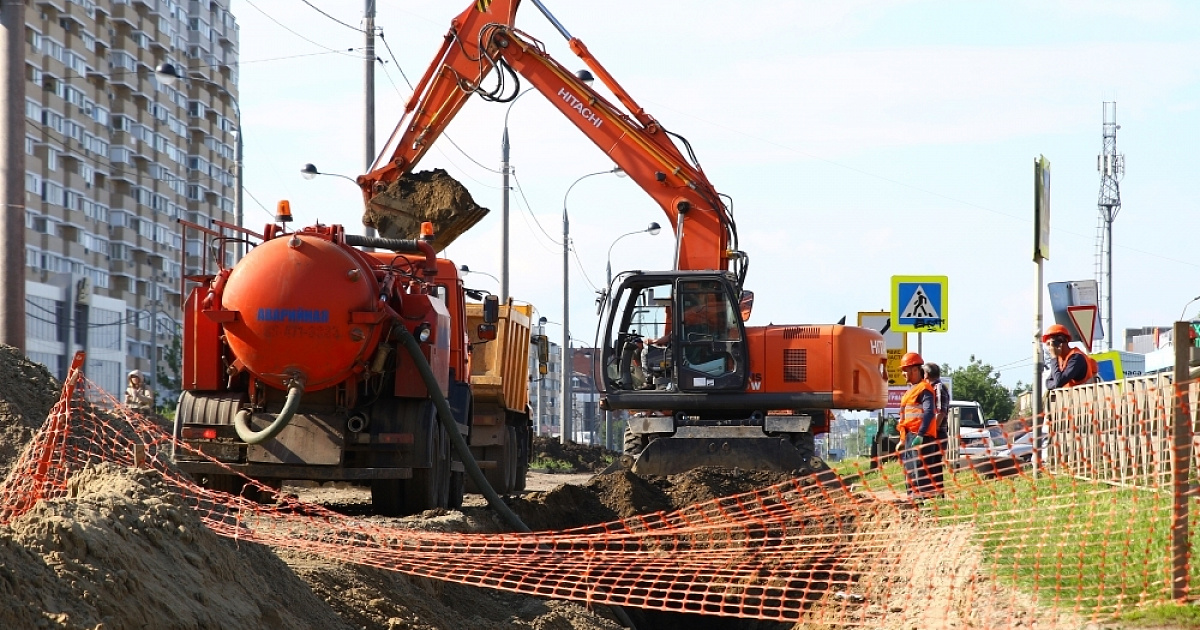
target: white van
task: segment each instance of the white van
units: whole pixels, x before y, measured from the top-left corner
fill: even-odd
[[[949,436],[957,436],[959,439],[949,439],[947,456],[952,460],[959,457],[958,449],[964,439],[973,438],[981,432],[988,433],[981,405],[977,402],[951,400],[949,410],[947,431]]]

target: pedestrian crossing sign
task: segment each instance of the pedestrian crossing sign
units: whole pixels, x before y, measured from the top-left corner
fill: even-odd
[[[892,276],[891,290],[892,329],[901,332],[946,332],[948,328],[948,278],[944,276]]]

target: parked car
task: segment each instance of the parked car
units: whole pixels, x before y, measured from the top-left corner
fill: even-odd
[[[1002,455],[1014,457],[1023,462],[1027,462],[1032,459],[1033,447],[1033,435],[1030,431],[1013,440],[1011,447]],[[1050,435],[1042,434],[1039,441],[1040,445],[1039,447],[1040,459],[1045,460],[1050,439]]]
[[[986,429],[961,429],[960,434],[960,440],[958,454],[960,458],[970,458],[989,457],[993,459],[1006,456],[1011,447],[1006,437],[1001,434],[994,434]]]

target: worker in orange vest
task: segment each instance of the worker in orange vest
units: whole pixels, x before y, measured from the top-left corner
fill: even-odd
[[[900,366],[910,387],[901,400],[900,420],[898,424],[904,449],[901,455],[909,497],[915,500],[922,500],[938,496],[942,493],[941,480],[935,479],[931,472],[935,469],[941,470],[942,460],[942,447],[938,440],[937,415],[934,386],[924,379],[923,360],[919,353],[908,352],[902,358]]]
[[[1071,335],[1067,328],[1059,324],[1054,324],[1047,328],[1041,340],[1048,345],[1052,360],[1050,366],[1050,375],[1046,380],[1046,390],[1050,390],[1093,382],[1095,375],[1095,370],[1085,353],[1077,348],[1070,346]]]

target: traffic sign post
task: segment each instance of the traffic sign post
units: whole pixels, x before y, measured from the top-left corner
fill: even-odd
[[[892,276],[891,291],[892,328],[900,332],[946,332],[948,328],[948,276]]]
[[[905,380],[899,365],[903,355],[907,350],[907,334],[894,329],[891,324],[891,313],[885,312],[858,312],[858,327],[879,331],[884,337],[887,359],[887,376],[889,385],[903,385]]]

